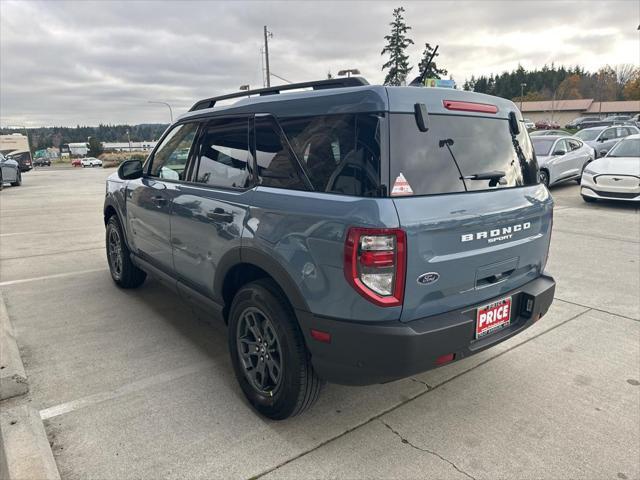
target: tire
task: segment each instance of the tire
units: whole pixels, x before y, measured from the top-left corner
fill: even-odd
[[[581,195],[583,200],[588,203],[593,203],[597,202],[597,198],[596,200],[595,198],[583,195]]]
[[[575,179],[576,183],[579,185],[581,185],[581,177],[579,177]]]
[[[539,174],[540,182],[544,184],[548,189],[549,186],[549,176],[547,171],[545,170],[540,170]]]
[[[106,250],[109,269],[113,280],[119,287],[127,289],[136,288],[140,286],[146,279],[146,273],[133,264],[130,256],[130,252],[124,240],[124,237],[120,223],[116,215],[112,215],[107,222],[105,239],[106,241]]]
[[[294,313],[282,291],[270,280],[262,279],[246,285],[239,290],[232,302],[229,318],[229,349],[236,377],[245,396],[254,409],[259,413],[273,420],[282,420],[299,414],[310,408],[316,401],[319,396],[322,384],[314,370]]]
[[[16,181],[11,183],[11,185],[17,187],[17,186],[21,186],[22,182],[21,173],[18,169],[17,173],[17,177]]]

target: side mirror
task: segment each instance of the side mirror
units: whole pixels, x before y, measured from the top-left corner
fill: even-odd
[[[512,135],[517,135],[520,133],[520,129],[517,117],[515,113],[516,112],[511,111],[510,113],[509,111],[509,122],[510,130]]]
[[[562,156],[566,154],[567,152],[561,150],[557,150],[553,152],[553,156]]]
[[[119,178],[127,180],[130,179],[136,179],[142,177],[143,171],[143,163],[139,160],[129,160],[124,162],[119,166],[117,171]]]

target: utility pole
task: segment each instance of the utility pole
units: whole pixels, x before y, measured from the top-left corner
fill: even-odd
[[[266,78],[266,86],[270,88],[270,75],[269,58],[268,41],[268,37],[271,36],[272,38],[272,33],[267,31],[267,27],[265,24],[264,29],[264,48],[265,56]]]
[[[520,84],[521,88],[520,106],[520,110],[522,113],[523,103],[523,95],[524,87],[528,86],[527,85],[526,83],[522,83]]]

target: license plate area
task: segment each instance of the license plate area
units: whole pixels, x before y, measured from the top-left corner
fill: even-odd
[[[476,315],[475,338],[479,339],[503,329],[511,324],[512,297],[507,297],[480,307],[477,310]]]

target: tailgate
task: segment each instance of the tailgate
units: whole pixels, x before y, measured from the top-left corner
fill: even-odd
[[[394,198],[400,224],[407,235],[407,267],[405,293],[401,320],[405,322],[461,308],[481,302],[518,287],[540,275],[545,265],[548,251],[552,218],[553,202],[547,189],[539,184],[531,186],[483,192]]]

